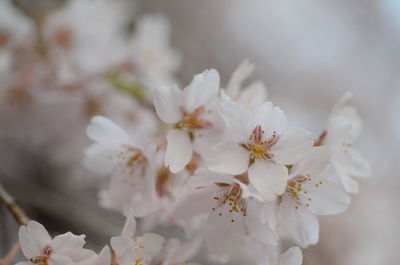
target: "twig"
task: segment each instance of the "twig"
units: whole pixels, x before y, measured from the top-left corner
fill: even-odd
[[[16,203],[14,198],[7,192],[1,183],[0,184],[0,202],[3,203],[14,217],[19,224],[23,225],[27,225],[29,220],[29,219],[21,207]]]
[[[12,249],[9,252],[4,258],[0,260],[0,265],[6,265],[12,262],[12,261],[16,255],[19,251],[20,249],[20,245],[18,241],[13,245]]]

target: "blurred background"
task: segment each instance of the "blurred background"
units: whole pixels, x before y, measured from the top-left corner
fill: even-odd
[[[291,124],[307,128],[316,135],[323,129],[332,107],[345,91],[350,90],[354,96],[352,102],[357,108],[364,121],[364,130],[355,147],[370,161],[374,174],[373,178],[360,181],[360,193],[353,196],[350,208],[343,214],[321,218],[320,243],[304,251],[304,264],[351,265],[399,264],[398,249],[400,242],[400,188],[398,151],[400,146],[400,2],[396,0],[323,0],[217,0],[187,1],[133,0],[124,2],[125,8],[116,13],[103,11],[101,31],[107,31],[107,20],[127,20],[127,31],[135,31],[138,27],[137,18],[147,14],[162,14],[170,23],[170,35],[168,41],[177,53],[173,57],[181,66],[166,66],[172,77],[164,78],[170,82],[189,83],[193,75],[209,68],[216,68],[220,72],[223,84],[227,83],[231,74],[245,58],[256,64],[254,78],[266,82],[268,97],[285,111]],[[99,179],[87,172],[83,165],[83,150],[89,143],[84,134],[89,117],[82,115],[91,105],[86,96],[72,97],[64,94],[52,95],[35,89],[39,104],[8,104],[2,100],[0,107],[0,181],[27,211],[29,216],[43,223],[51,231],[85,233],[90,246],[97,248],[106,243],[110,235],[117,235],[124,221],[121,215],[98,207],[97,196]],[[35,29],[43,22],[39,18],[59,11],[67,0],[3,1],[9,2],[21,17],[33,18]],[[4,208],[0,206],[0,253],[2,257],[15,241],[18,226]],[[1,70],[0,85],[1,93],[12,87],[23,87],[14,80],[21,80],[21,76],[12,77],[20,67],[17,63],[11,71]],[[18,25],[15,19],[5,19],[11,16],[9,6],[3,5],[0,9],[0,49],[2,44],[2,28],[11,28],[15,31],[28,26]],[[110,58],[110,52],[98,49],[94,66]],[[119,47],[101,43],[112,51],[113,58],[120,56]],[[16,89],[17,100],[24,100],[24,91]],[[89,26],[95,18],[86,16],[82,23]],[[153,85],[144,80],[142,73],[139,84]],[[19,54],[19,63],[25,58]],[[50,26],[56,24],[58,20],[54,19]],[[0,63],[6,61],[2,55]],[[141,120],[147,124],[147,117]]]

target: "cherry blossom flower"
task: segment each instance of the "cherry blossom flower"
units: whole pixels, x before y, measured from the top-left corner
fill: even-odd
[[[47,18],[44,25],[43,34],[57,68],[57,76],[60,83],[67,84],[72,83],[89,75],[102,74],[107,70],[120,62],[124,56],[124,43],[121,37],[121,32],[124,26],[128,23],[129,15],[126,4],[122,1],[114,1],[100,0],[90,1],[70,0],[63,7],[51,13]]]
[[[85,245],[84,235],[77,236],[69,232],[57,236],[52,239],[44,227],[36,221],[30,221],[27,226],[21,226],[19,233],[19,240],[23,254],[29,261],[19,262],[18,265],[31,265],[35,264],[42,265],[67,265],[79,263],[87,264],[85,262],[89,259],[93,259],[96,255],[93,251],[83,248],[84,243]]]
[[[287,128],[286,116],[278,107],[274,107],[271,102],[264,103],[259,109],[255,115],[237,103],[230,101],[223,101],[221,104],[221,113],[226,122],[227,129],[225,133],[224,141],[214,146],[213,151],[209,153],[205,159],[209,169],[216,172],[238,175],[248,171],[250,182],[265,200],[271,200],[275,199],[276,195],[280,195],[284,192],[288,178],[288,170],[286,165],[291,165],[299,161],[305,156],[312,146],[312,141],[311,134],[303,129]]]
[[[214,135],[209,132],[216,130],[220,123],[214,122],[217,118],[214,108],[220,90],[219,83],[219,75],[216,70],[211,69],[195,76],[191,84],[182,91],[177,86],[161,87],[154,90],[154,103],[158,116],[165,122],[174,126],[167,134],[167,145],[165,157],[165,165],[174,173],[181,171],[192,159],[193,151],[200,152],[208,142],[212,142]]]
[[[330,148],[333,154],[332,153],[331,163],[338,176],[337,182],[345,188],[347,192],[354,193],[358,193],[358,183],[351,178],[354,177],[368,177],[372,174],[368,163],[352,146],[353,142],[359,137],[362,127],[362,122],[355,107],[346,104],[351,97],[351,92],[346,92],[334,107],[326,129],[315,142],[316,146],[322,145]]]
[[[331,215],[341,213],[347,208],[350,203],[350,198],[346,192],[338,185],[330,181],[326,174],[331,153],[324,147],[315,147],[309,153],[306,158],[291,168],[285,191],[278,199],[277,203],[266,202],[263,211],[262,218],[269,221],[269,223],[278,233],[282,237],[289,240],[295,244],[304,247],[317,243],[319,238],[319,227],[317,215]]]
[[[224,254],[247,235],[266,243],[274,243],[276,239],[274,235],[267,225],[261,221],[261,213],[262,203],[252,198],[246,198],[242,196],[248,180],[246,175],[236,176],[235,177],[211,172],[205,169],[199,169],[196,174],[188,179],[188,183],[193,186],[193,189],[179,199],[174,208],[174,218],[181,219],[188,219],[200,216],[207,216],[205,227],[206,242],[209,250],[214,254]]]
[[[146,144],[147,141],[138,137],[132,137],[126,132],[108,119],[100,116],[95,116],[92,120],[87,129],[87,134],[95,143],[87,149],[86,156],[86,165],[92,171],[101,175],[107,175],[112,174],[110,189],[101,193],[102,203],[105,207],[125,212],[130,208],[134,208],[136,216],[143,216],[155,210],[153,199],[155,184],[153,174],[156,146],[152,144]]]
[[[173,76],[179,67],[181,59],[179,53],[170,47],[170,26],[167,19],[163,16],[159,14],[153,14],[139,17],[136,27],[136,30],[127,45],[127,53],[133,66],[144,83],[149,87],[153,87],[165,85],[172,85],[175,81]]]
[[[117,261],[119,265],[146,265],[151,263],[160,253],[163,247],[164,243],[164,238],[157,234],[151,233],[146,233],[141,236],[135,236],[136,228],[136,222],[130,213],[127,218],[125,225],[122,231],[121,236],[113,237],[111,239],[111,245],[115,253]]]

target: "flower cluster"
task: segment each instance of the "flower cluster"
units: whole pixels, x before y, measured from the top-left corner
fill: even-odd
[[[257,82],[243,89],[241,83],[251,72],[253,66],[245,61],[232,76],[228,86],[222,89],[218,72],[212,69],[196,75],[187,87],[180,89],[176,85],[155,87],[152,91],[155,111],[166,126],[153,138],[151,133],[141,132],[129,133],[109,119],[101,116],[94,117],[87,129],[87,134],[94,143],[87,149],[85,163],[88,168],[97,174],[110,176],[109,187],[100,193],[100,202],[104,207],[121,212],[126,216],[126,222],[120,236],[113,237],[110,242],[113,250],[113,263],[122,265],[167,264],[172,265],[185,264],[194,257],[204,241],[212,260],[224,263],[246,257],[246,264],[300,265],[302,261],[301,249],[319,242],[318,216],[338,214],[346,210],[350,202],[349,193],[357,192],[357,184],[351,177],[366,177],[370,175],[369,165],[351,145],[360,133],[361,121],[355,108],[347,103],[351,94],[346,93],[334,107],[326,127],[320,135],[314,136],[304,129],[290,127],[283,111],[267,100],[264,84]],[[42,226],[35,222],[31,222],[20,230],[21,246],[30,263],[45,265],[56,262],[60,264],[74,264],[83,263],[110,264],[111,255],[107,245],[99,255],[83,248],[83,237],[68,233],[51,239]],[[148,230],[166,222],[182,228],[186,235],[185,243],[176,238],[166,239],[157,233],[145,232],[140,237],[136,235],[136,217],[146,224]]]
[[[241,84],[250,75],[253,66],[246,60],[234,73],[226,88],[221,88],[218,71],[212,69],[196,75],[187,87],[180,89],[176,85],[153,88],[154,108],[166,127],[155,139],[143,134],[131,135],[107,118],[98,116],[93,118],[86,132],[94,142],[86,151],[86,164],[93,171],[111,176],[109,188],[101,192],[101,204],[106,207],[146,221],[148,216],[157,216],[157,223],[169,222],[181,227],[187,234],[188,240],[192,240],[199,234],[203,235],[210,255],[214,260],[227,262],[234,259],[236,255],[247,255],[253,264],[301,264],[301,252],[297,249],[290,249],[284,254],[280,254],[284,245],[305,248],[318,242],[319,238],[318,216],[338,214],[346,210],[350,202],[349,193],[357,192],[357,184],[351,177],[366,177],[370,175],[369,165],[351,145],[360,133],[361,121],[355,108],[347,103],[351,94],[346,93],[335,106],[325,128],[320,135],[314,136],[304,128],[291,128],[283,111],[266,98],[265,86],[259,81],[243,88]]]
[[[124,1],[96,0],[92,1],[71,0],[40,18],[23,16],[7,0],[0,3],[0,77],[6,76],[0,96],[0,100],[21,105],[38,102],[42,105],[66,97],[71,97],[80,103],[75,104],[85,117],[93,117],[86,131],[91,143],[85,152],[84,164],[91,173],[103,176],[107,183],[99,195],[99,203],[105,208],[119,212],[127,218],[120,235],[110,238],[111,249],[106,245],[99,254],[84,248],[84,235],[77,236],[69,232],[52,238],[41,224],[33,221],[20,228],[19,237],[22,250],[28,260],[18,265],[182,265],[191,262],[205,243],[207,247],[208,259],[218,263],[240,261],[245,264],[270,265],[299,265],[303,262],[301,249],[319,242],[319,227],[318,216],[338,214],[346,210],[350,203],[350,194],[358,192],[358,184],[353,178],[371,176],[369,165],[352,146],[362,130],[361,120],[355,108],[349,104],[351,93],[346,93],[334,107],[325,127],[318,136],[302,128],[292,127],[283,111],[268,99],[265,85],[259,80],[243,86],[255,67],[246,60],[233,73],[227,85],[221,85],[219,73],[214,68],[195,75],[191,83],[183,88],[177,87],[174,75],[180,63],[180,56],[169,47],[169,27],[163,16],[153,15],[137,18],[133,34],[119,34],[131,23]],[[150,230],[168,225],[186,236],[182,239],[167,237]],[[137,229],[137,221],[143,228]]]

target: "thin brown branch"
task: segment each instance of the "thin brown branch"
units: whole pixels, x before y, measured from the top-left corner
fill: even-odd
[[[13,245],[12,249],[9,252],[4,258],[0,260],[0,265],[5,265],[10,264],[13,260],[14,258],[20,250],[20,245],[18,241]]]
[[[23,225],[27,225],[29,219],[23,210],[16,202],[14,198],[9,194],[1,183],[0,184],[0,202],[3,203],[14,217],[19,224]]]

